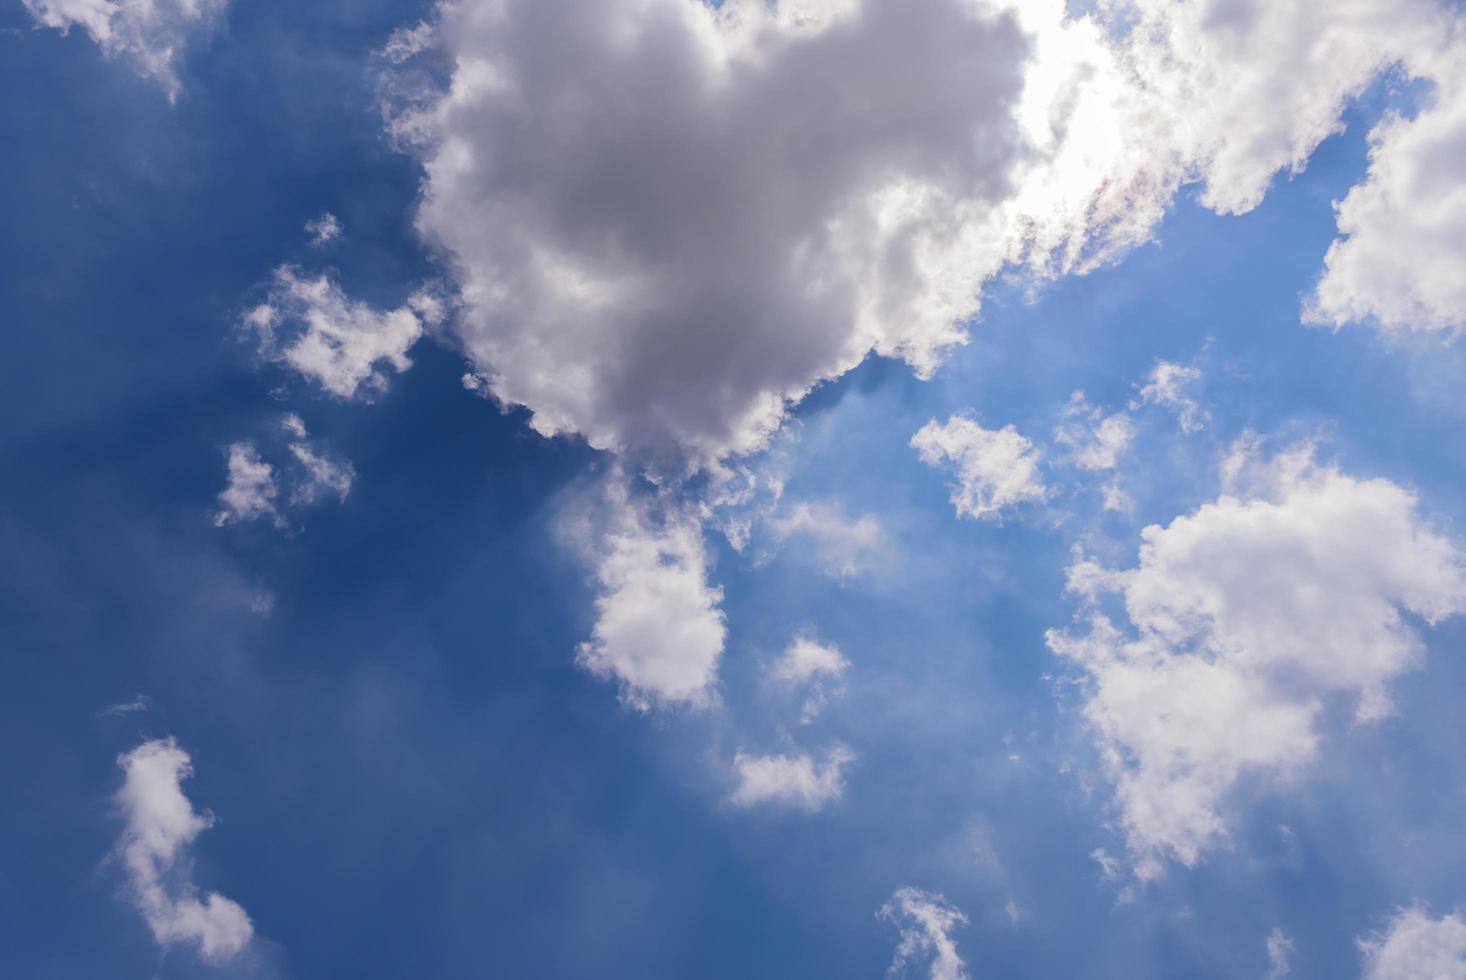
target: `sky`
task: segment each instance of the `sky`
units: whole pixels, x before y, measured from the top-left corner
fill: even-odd
[[[1466,11],[1439,0],[1097,0],[320,0],[0,0],[0,686],[0,975],[22,977],[1327,978],[1466,980],[1466,729],[1466,386]]]

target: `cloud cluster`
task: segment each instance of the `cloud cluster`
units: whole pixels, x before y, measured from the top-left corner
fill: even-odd
[[[328,494],[343,502],[349,494],[355,475],[350,463],[320,451],[311,444],[304,422],[295,414],[286,414],[280,426],[289,436],[288,451],[294,462],[283,467],[272,465],[262,457],[254,442],[245,439],[229,446],[227,484],[218,496],[219,508],[214,517],[216,527],[268,518],[277,527],[286,527],[290,513],[313,504]]]
[[[958,414],[941,423],[931,420],[911,439],[911,445],[929,466],[954,468],[957,482],[952,485],[951,500],[958,515],[980,519],[998,519],[1003,510],[1024,502],[1042,501],[1048,494],[1039,471],[1042,453],[1011,424],[997,430],[986,429],[974,419]]]
[[[1466,980],[1466,921],[1454,914],[1433,918],[1423,908],[1400,909],[1383,936],[1358,941],[1365,960],[1364,980]]]
[[[221,21],[228,6],[228,0],[21,0],[38,25],[68,31],[73,27],[83,28],[107,56],[123,58],[131,63],[141,75],[155,79],[165,87],[171,103],[180,91],[177,66],[182,48],[196,35],[208,33]]]
[[[1265,459],[1246,442],[1225,463],[1225,493],[1188,516],[1144,529],[1137,567],[1113,572],[1084,559],[1069,568],[1070,589],[1091,602],[1087,632],[1050,631],[1049,647],[1082,668],[1088,679],[1084,713],[1115,782],[1120,821],[1141,879],[1159,875],[1167,858],[1191,865],[1227,834],[1219,806],[1243,774],[1284,775],[1310,760],[1319,746],[1319,716],[1329,698],[1351,702],[1360,721],[1377,719],[1391,711],[1388,683],[1423,659],[1423,645],[1406,612],[1431,623],[1466,610],[1466,568],[1456,547],[1421,520],[1414,495],[1386,479],[1358,480],[1314,461],[1312,446]],[[1107,593],[1121,597],[1131,630],[1121,630],[1097,605]]]
[[[448,0],[435,20],[394,38],[383,59],[399,66],[429,49],[445,59],[449,78],[437,89],[399,79],[389,124],[426,169],[418,227],[452,257],[465,306],[456,334],[495,397],[530,409],[540,433],[580,433],[594,446],[695,465],[764,447],[792,402],[876,352],[930,373],[979,310],[983,285],[1005,269],[1022,268],[1036,278],[1086,270],[1146,241],[1180,187],[1198,181],[1204,204],[1230,214],[1256,207],[1276,173],[1299,171],[1357,94],[1394,64],[1438,84],[1438,102],[1419,117],[1379,129],[1373,175],[1339,211],[1345,239],[1332,254],[1316,313],[1332,322],[1372,315],[1429,327],[1459,320],[1462,305],[1451,257],[1462,253],[1437,191],[1456,187],[1450,162],[1462,101],[1456,18],[1434,0],[1315,2],[1107,0],[1074,17],[1059,0],[1022,3],[970,0],[729,0],[720,6],[684,0]],[[1389,312],[1352,298],[1366,273],[1391,276]],[[1371,254],[1400,256],[1383,274]]]
[[[958,952],[952,933],[957,926],[968,924],[967,916],[947,902],[943,895],[906,886],[897,890],[890,901],[877,912],[878,918],[895,924],[900,932],[897,950],[887,975],[891,977],[905,976],[915,960],[930,960],[929,980],[967,980],[970,976]]]
[[[180,784],[192,774],[191,759],[172,739],[147,741],[117,760],[125,775],[116,799],[126,825],[117,851],[129,881],[129,895],[161,946],[186,942],[196,944],[202,959],[217,964],[231,959],[245,948],[253,936],[253,926],[243,907],[215,892],[200,893],[192,878],[188,850],[201,832],[213,824],[212,816],[196,812]]]

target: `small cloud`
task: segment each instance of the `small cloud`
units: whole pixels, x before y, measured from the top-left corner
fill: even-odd
[[[769,676],[775,681],[788,687],[806,687],[807,694],[802,711],[802,724],[808,724],[819,715],[830,701],[844,692],[838,683],[850,666],[836,645],[821,643],[806,635],[797,635],[781,657],[769,667]]]
[[[620,682],[624,700],[641,710],[678,705],[705,707],[714,700],[718,666],[724,647],[727,626],[721,608],[722,590],[709,584],[702,526],[696,518],[681,511],[659,516],[630,498],[630,491],[619,475],[607,483],[605,525],[593,535],[595,573],[602,591],[596,601],[597,619],[590,639],[579,646],[576,661],[594,674]]]
[[[151,698],[143,694],[139,694],[130,701],[107,706],[98,712],[99,717],[119,717],[149,710],[152,704]]]
[[[306,426],[298,415],[289,412],[281,420],[280,429],[292,437],[285,448],[293,459],[280,466],[267,462],[253,441],[241,440],[229,446],[227,486],[218,496],[220,506],[213,519],[216,527],[268,518],[278,528],[287,526],[287,515],[314,504],[328,493],[342,502],[347,498],[355,477],[351,464],[313,446],[309,441]]]
[[[1274,928],[1267,938],[1266,946],[1269,968],[1264,980],[1281,980],[1291,973],[1291,960],[1295,945],[1280,929]]]
[[[1039,473],[1041,452],[1011,424],[999,430],[985,429],[974,419],[958,413],[942,425],[932,420],[913,437],[910,443],[927,465],[955,468],[958,482],[952,487],[951,500],[958,515],[981,519],[996,519],[1003,509],[1020,503],[1045,499],[1046,489]]]
[[[305,223],[304,229],[311,237],[310,244],[315,247],[322,247],[340,237],[343,232],[343,226],[335,215],[329,212],[325,212],[320,216]]]
[[[261,355],[286,365],[338,398],[369,400],[389,387],[387,370],[403,373],[412,365],[406,353],[424,333],[424,322],[442,314],[442,303],[425,292],[413,295],[405,306],[386,311],[348,297],[338,284],[325,275],[312,277],[287,264],[276,269],[267,300],[246,312],[241,321],[246,331],[258,339]]]
[[[888,971],[888,977],[904,977],[917,960],[930,961],[929,980],[970,980],[966,965],[959,955],[952,934],[957,927],[968,924],[968,918],[939,893],[926,892],[909,886],[898,889],[890,900],[877,913],[878,919],[895,924],[899,930],[899,940],[893,961]]]
[[[732,796],[732,803],[746,808],[758,805],[782,805],[814,812],[837,799],[844,793],[843,768],[856,758],[855,753],[847,747],[838,743],[827,752],[823,762],[817,762],[810,754],[751,756],[739,752],[732,765],[739,782]]]
[[[213,520],[216,526],[246,522],[268,517],[278,525],[282,522],[275,505],[278,494],[274,468],[262,459],[254,444],[248,441],[239,441],[230,445],[228,455],[228,474],[226,487],[218,496],[220,507]]]
[[[1094,471],[1112,470],[1116,467],[1132,441],[1136,428],[1127,413],[1117,412],[1106,415],[1101,409],[1090,404],[1082,391],[1074,391],[1065,412],[1065,422],[1054,431],[1056,441],[1070,449],[1074,464],[1083,470]]]
[[[126,824],[116,851],[129,882],[128,897],[146,921],[159,945],[166,947],[181,943],[194,944],[205,961],[217,965],[230,961],[243,950],[253,937],[253,926],[243,907],[216,892],[201,893],[190,877],[189,849],[199,835],[214,824],[213,816],[196,812],[182,790],[182,782],[193,774],[190,758],[172,738],[148,741],[117,759],[124,773],[124,783],[115,798]]]
[[[1176,416],[1183,433],[1192,434],[1204,428],[1208,418],[1196,401],[1186,394],[1186,389],[1203,376],[1198,368],[1158,359],[1145,384],[1139,388],[1137,400],[1132,402],[1132,408],[1137,408],[1142,404],[1156,404],[1171,410]]]

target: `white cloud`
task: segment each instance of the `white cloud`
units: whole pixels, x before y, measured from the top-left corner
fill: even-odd
[[[1224,465],[1225,493],[1192,514],[1143,531],[1138,566],[1113,572],[1085,560],[1070,568],[1070,589],[1092,601],[1109,592],[1121,595],[1133,633],[1122,632],[1105,614],[1092,610],[1087,634],[1049,631],[1049,646],[1087,671],[1085,713],[1115,784],[1120,821],[1141,879],[1159,875],[1167,858],[1191,865],[1228,834],[1219,808],[1242,774],[1287,775],[1313,758],[1321,737],[1317,720],[1327,699],[1352,701],[1359,721],[1375,720],[1391,711],[1388,683],[1423,660],[1424,647],[1406,612],[1432,623],[1466,609],[1466,573],[1457,549],[1420,519],[1414,495],[1385,479],[1358,480],[1315,462],[1311,446],[1262,461],[1253,445],[1243,444]]]
[[[38,25],[68,31],[73,27],[83,28],[108,57],[120,57],[130,62],[141,75],[155,79],[163,85],[171,103],[180,90],[177,68],[181,51],[194,36],[208,33],[221,21],[229,0],[21,0]]]
[[[294,413],[286,413],[281,420],[281,428],[297,439],[303,440],[308,437],[308,430],[300,416]]]
[[[835,644],[823,644],[806,635],[799,635],[791,642],[780,659],[772,665],[770,672],[774,678],[785,683],[798,684],[808,683],[820,677],[839,678],[848,669],[849,663]]]
[[[1125,513],[1133,512],[1134,506],[1134,500],[1117,479],[1112,479],[1101,485],[1102,501],[1103,510]]]
[[[1280,980],[1291,974],[1291,961],[1295,943],[1278,928],[1274,928],[1267,938],[1266,946],[1269,968],[1264,980]]]
[[[842,693],[839,682],[851,665],[835,644],[824,644],[807,635],[798,635],[793,639],[780,658],[769,667],[769,674],[776,682],[789,687],[803,687],[807,689],[800,722],[807,724],[813,721],[831,701]]]
[[[340,398],[371,397],[388,387],[387,368],[400,373],[411,367],[407,353],[423,333],[425,322],[432,323],[443,316],[440,302],[424,291],[413,295],[407,305],[387,312],[347,297],[338,285],[325,276],[310,278],[291,266],[278,267],[266,302],[247,312],[243,325],[258,337],[263,354],[290,367]]]
[[[959,516],[978,518],[996,518],[1004,508],[1024,502],[1044,500],[1046,491],[1039,472],[1041,453],[1010,424],[999,430],[984,429],[977,421],[963,415],[953,415],[944,425],[932,420],[915,435],[911,442],[923,461],[934,467],[949,463],[956,469],[957,483],[952,488],[951,500]]]
[[[890,900],[878,911],[878,918],[896,925],[900,931],[898,946],[888,973],[889,977],[905,976],[915,961],[930,959],[930,980],[967,980],[970,976],[958,952],[952,933],[956,927],[967,924],[967,917],[938,893],[927,892],[907,886],[898,889]]]
[[[129,880],[129,894],[160,946],[184,942],[196,944],[203,959],[213,963],[227,962],[247,946],[253,934],[252,923],[242,907],[214,891],[201,895],[192,878],[188,850],[200,833],[214,823],[211,815],[197,813],[182,791],[181,782],[192,775],[191,759],[172,739],[148,741],[118,759],[126,777],[116,799],[126,822],[117,851]]]
[[[866,514],[853,521],[847,518],[838,504],[825,501],[796,503],[782,513],[769,513],[764,522],[774,539],[782,544],[791,538],[807,538],[811,544],[814,560],[831,575],[849,578],[874,568],[884,548],[885,536],[879,523],[873,515]]]
[[[433,21],[399,32],[384,50],[391,132],[420,157],[425,173],[417,224],[453,260],[465,313],[452,328],[491,391],[505,403],[527,406],[540,433],[580,433],[594,446],[633,453],[669,472],[764,448],[789,408],[817,383],[846,373],[872,352],[905,359],[923,377],[965,336],[989,280],[1016,269],[1032,281],[1090,269],[1149,239],[1180,186],[1198,181],[1205,205],[1230,214],[1255,207],[1278,172],[1298,172],[1356,95],[1396,62],[1442,85],[1441,105],[1412,124],[1415,138],[1384,128],[1371,185],[1340,210],[1345,234],[1320,293],[1326,309],[1361,316],[1332,285],[1367,267],[1375,251],[1440,257],[1399,267],[1393,301],[1419,323],[1460,309],[1458,276],[1437,274],[1462,247],[1428,187],[1400,189],[1398,155],[1445,181],[1461,88],[1443,46],[1459,32],[1438,0],[1229,0],[1220,3],[1108,0],[1075,17],[1061,0],[887,0],[709,4],[678,0],[448,0]],[[449,68],[449,82],[436,92],[411,60],[432,48]]]
[[[1365,961],[1364,980],[1466,980],[1466,921],[1454,913],[1434,920],[1423,908],[1400,909],[1392,920],[1385,935],[1358,942]]]
[[[309,442],[307,428],[298,415],[289,412],[281,419],[281,428],[291,437],[288,448],[294,464],[278,468],[265,460],[252,441],[240,441],[230,445],[227,486],[218,496],[220,507],[214,518],[217,526],[268,518],[278,527],[286,526],[287,514],[315,503],[328,492],[344,502],[355,478],[351,463],[317,449]]]
[[[1065,412],[1065,422],[1054,431],[1056,440],[1071,450],[1074,462],[1079,468],[1092,471],[1110,470],[1115,468],[1128,448],[1134,435],[1134,424],[1123,411],[1105,415],[1101,409],[1090,404],[1082,391],[1074,391]]]
[[[740,752],[735,756],[733,767],[738,783],[731,798],[737,806],[775,805],[792,807],[812,812],[819,810],[842,795],[844,787],[843,768],[856,758],[855,753],[845,746],[837,744],[825,754],[823,761],[818,761],[809,754],[751,756]]]
[[[659,520],[628,498],[624,487],[613,480],[608,491],[610,526],[603,532],[595,572],[602,591],[596,602],[597,618],[590,640],[580,645],[577,660],[593,673],[620,681],[626,701],[641,709],[680,704],[703,706],[712,700],[726,632],[721,609],[722,590],[709,585],[701,524],[686,514],[672,513]]]
[[[1459,272],[1466,263],[1466,189],[1460,162],[1466,155],[1466,43],[1460,42],[1448,53],[1421,67],[1437,86],[1432,101],[1412,120],[1393,114],[1372,130],[1368,177],[1336,205],[1340,237],[1325,256],[1325,271],[1304,313],[1309,321],[1336,326],[1351,322],[1371,322],[1391,331],[1443,331],[1455,336],[1466,326],[1466,281]]]
[[[291,498],[292,505],[301,506],[312,504],[325,492],[333,493],[341,502],[346,500],[354,480],[354,471],[349,463],[320,455],[306,442],[297,442],[290,445],[290,450],[307,474],[307,478],[297,484],[292,493]]]
[[[1001,265],[1010,244],[994,210],[1019,151],[1010,108],[1020,92],[1024,41],[1012,21],[957,0],[767,5],[761,0],[734,0],[721,6],[674,0],[515,0],[447,3],[438,35],[453,63],[453,82],[435,99],[393,122],[396,133],[413,135],[427,171],[419,227],[455,256],[467,311],[458,329],[476,367],[503,401],[528,406],[541,433],[579,432],[597,447],[708,460],[763,447],[787,408],[821,380],[842,375],[872,351],[905,359],[923,374],[965,336],[960,324],[976,310],[978,285]]]
[[[1197,368],[1163,360],[1158,358],[1144,386],[1138,388],[1138,401],[1131,406],[1138,407],[1142,403],[1156,404],[1171,410],[1177,417],[1181,429],[1188,434],[1198,432],[1204,427],[1206,416],[1196,401],[1186,394],[1186,387],[1201,379],[1201,371]]]
[[[1102,848],[1097,848],[1091,852],[1090,857],[1100,865],[1102,877],[1106,880],[1115,879],[1119,875],[1121,868],[1121,862]]]
[[[267,517],[278,522],[280,518],[275,503],[278,496],[274,468],[262,459],[253,444],[247,441],[239,441],[229,446],[227,487],[218,495],[220,508],[215,517],[216,527]]]
[[[111,717],[124,716],[140,712],[146,711],[151,707],[152,701],[147,695],[138,694],[131,701],[110,705],[102,709],[98,714],[102,717]]]
[[[321,247],[339,238],[343,231],[343,226],[337,217],[329,212],[325,212],[318,217],[306,222],[304,229],[311,237],[311,244],[316,247]]]

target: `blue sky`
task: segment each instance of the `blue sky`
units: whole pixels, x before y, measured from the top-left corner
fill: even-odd
[[[1306,5],[1112,3],[1091,14],[1005,2],[978,16],[956,1],[701,5],[694,0],[413,3],[88,4],[0,3],[0,292],[9,350],[0,363],[0,720],[10,798],[0,817],[0,972],[13,977],[1466,977],[1459,692],[1466,686],[1466,451],[1458,276],[1466,226],[1455,147],[1466,132],[1466,36],[1453,8],[1357,3],[1330,22]],[[1015,122],[1029,93],[1071,70],[1090,103],[1043,140]],[[1165,27],[1186,65],[1124,30],[1130,18]],[[1124,434],[1108,459],[1081,456],[1107,418]],[[1066,656],[1097,614],[1123,636]],[[270,468],[263,484],[229,468],[239,446]],[[306,222],[338,218],[340,237],[313,245]],[[919,453],[919,431],[940,432],[947,459]],[[891,210],[893,188],[933,195]],[[1157,366],[1181,371],[1167,402]]]

